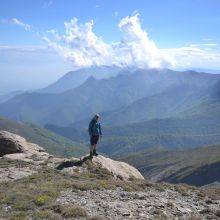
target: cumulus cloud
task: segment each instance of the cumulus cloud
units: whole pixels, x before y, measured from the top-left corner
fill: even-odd
[[[105,43],[102,38],[97,36],[93,31],[93,22],[92,20],[84,24],[78,24],[78,20],[74,18],[69,22],[65,22],[65,34],[61,35],[55,30],[50,30],[44,38],[53,49],[72,62],[74,66],[108,65],[113,64],[123,66],[135,66],[144,68],[151,67],[166,67],[174,64],[174,60],[168,55],[163,54],[152,40],[150,40],[146,31],[142,30],[138,13],[132,16],[123,18],[118,25],[121,32],[123,33],[123,37],[121,41],[110,44]]]
[[[84,24],[78,24],[78,19],[74,18],[69,22],[64,22],[65,28],[65,34],[61,35],[55,30],[50,30],[48,35],[43,37],[48,43],[48,45],[54,49],[64,57],[72,62],[74,66],[87,66],[96,65],[111,64],[111,46],[105,43],[100,37],[96,36],[92,30],[93,26],[93,21],[88,22]]]
[[[220,54],[216,52],[208,51],[198,47],[193,46],[195,47],[189,46],[191,47],[185,47],[168,49],[161,50],[164,52],[162,53],[168,54],[173,57],[176,61],[176,67],[183,67],[181,68],[188,67],[204,67],[215,68],[219,68],[220,64]]]
[[[220,66],[220,54],[201,48],[199,44],[192,44],[186,47],[163,49],[158,48],[156,44],[149,36],[146,30],[142,30],[139,14],[135,12],[132,16],[128,16],[124,18],[119,22],[118,27],[122,34],[122,38],[119,42],[115,42],[110,44],[106,43],[103,39],[95,34],[93,30],[94,23],[93,20],[80,25],[76,17],[65,23],[64,22],[65,30],[64,34],[60,34],[55,30],[49,30],[43,38],[48,44],[52,48],[66,59],[71,61],[74,67],[82,67],[94,65],[108,65],[131,66],[139,68],[155,68],[178,67],[185,67],[196,66],[200,67],[205,64],[211,67],[216,65]]]
[[[10,24],[19,26],[23,28],[27,31],[29,31],[31,28],[32,27],[28,24],[27,24],[16,18],[11,18],[13,19],[2,19],[0,22],[1,23]]]
[[[150,39],[147,32],[142,29],[139,18],[139,14],[136,14],[130,17],[128,16],[122,19],[118,25],[123,34],[123,38],[120,43],[116,44],[116,55],[119,55],[118,59],[122,65],[132,65],[143,68],[166,67],[175,64],[175,61],[168,55],[162,53],[157,47],[154,41]]]

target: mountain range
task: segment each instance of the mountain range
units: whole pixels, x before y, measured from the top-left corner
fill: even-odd
[[[174,71],[167,69],[148,69],[150,70],[122,71],[118,76],[102,79],[95,79],[93,76],[88,78],[84,83],[77,87],[61,93],[54,94],[34,92],[28,92],[17,96],[5,102],[0,105],[0,114],[14,120],[34,123],[39,125],[52,124],[64,126],[68,125],[72,123],[80,122],[97,112],[103,113],[103,121],[108,125],[115,125],[124,124],[157,118],[163,118],[180,116],[182,112],[202,103],[210,100],[210,91],[219,83],[220,75],[193,72],[195,71],[181,72]]]
[[[48,86],[44,88],[37,91],[37,92],[48,93],[61,93],[79,86],[86,81],[89,77],[93,76],[94,78],[99,79],[107,78],[115,76],[120,73],[123,69],[117,66],[104,66],[96,67],[98,66],[93,66],[91,67],[78,69],[78,70],[68,72],[62,77],[55,82]]]
[[[16,133],[25,137],[30,141],[40,144],[52,153],[65,156],[78,156],[87,151],[89,137],[87,131],[88,124],[94,113],[100,112],[104,135],[100,143],[98,151],[115,158],[122,158],[137,167],[148,177],[152,178],[166,172],[167,165],[162,161],[169,161],[172,156],[177,169],[160,178],[157,181],[184,182],[199,185],[199,179],[190,182],[199,171],[199,176],[209,175],[203,173],[203,167],[214,170],[212,176],[218,176],[214,171],[219,167],[218,162],[213,159],[210,163],[201,159],[205,156],[192,158],[192,166],[197,169],[187,168],[189,161],[180,165],[178,161],[187,160],[180,155],[188,155],[190,161],[190,155],[202,155],[210,149],[210,158],[214,158],[214,154],[218,155],[218,152],[211,149],[219,149],[220,137],[220,75],[204,73],[193,71],[175,71],[168,69],[124,69],[114,66],[97,67],[85,68],[70,72],[53,84],[43,89],[22,93],[3,101],[0,105],[0,115],[7,118],[1,119],[1,129]],[[155,172],[148,168],[152,165],[148,160],[149,151],[153,152],[154,164],[159,164]],[[163,158],[162,154],[171,156]],[[184,170],[188,170],[186,176]],[[149,172],[155,174],[150,176]]]

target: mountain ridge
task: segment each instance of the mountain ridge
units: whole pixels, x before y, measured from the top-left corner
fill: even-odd
[[[220,77],[212,74],[204,74],[193,72],[174,72],[176,71],[166,70],[137,70],[129,74],[120,74],[115,77],[104,79],[88,81],[78,87],[59,94],[27,93],[19,96],[6,102],[0,106],[0,114],[9,118],[20,121],[27,121],[42,125],[49,123],[60,125],[67,125],[77,120],[84,119],[86,114],[89,116],[97,112],[105,112],[126,106],[139,99],[157,94],[162,92],[170,87],[180,85],[184,83],[192,87],[200,86],[204,88],[211,87],[217,82]]]
[[[97,67],[95,66],[87,68],[82,68],[74,71],[70,71],[65,74],[59,79],[55,82],[44,88],[37,91],[37,92],[46,93],[61,93],[66,91],[77,87],[84,83],[88,78],[92,76],[98,79],[105,78],[107,78],[111,76],[116,76],[121,70],[121,68],[113,65],[114,66],[103,66]]]

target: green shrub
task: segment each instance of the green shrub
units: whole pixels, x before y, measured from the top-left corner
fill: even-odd
[[[132,192],[133,191],[132,187],[128,185],[124,185],[123,188],[124,190],[128,192]]]
[[[47,195],[39,195],[41,196],[37,196],[35,200],[36,201],[34,201],[37,206],[42,206],[46,204],[50,199],[51,198]]]
[[[109,186],[107,181],[105,180],[101,180],[100,182],[100,186],[105,189],[109,189]]]

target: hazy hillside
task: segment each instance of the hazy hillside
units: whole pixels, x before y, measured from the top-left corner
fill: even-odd
[[[99,79],[106,78],[115,76],[122,70],[120,67],[114,66],[93,66],[95,67],[84,68],[78,69],[80,70],[71,71],[67,73],[62,77],[52,84],[38,91],[38,92],[49,93],[61,93],[79,86],[83,83],[91,76],[96,77],[94,78]]]
[[[138,105],[139,111],[135,112],[143,118],[143,114],[159,117],[163,117],[162,113],[167,111],[163,111],[155,115],[155,109],[161,109],[166,108],[172,110],[174,103],[178,110],[183,110],[187,107],[191,107],[198,101],[198,97],[203,96],[203,91],[217,83],[220,77],[219,75],[191,72],[178,72],[165,69],[163,70],[151,69],[149,70],[138,70],[132,73],[126,71],[115,77],[98,80],[92,77],[80,86],[74,89],[58,94],[26,93],[8,101],[0,106],[0,114],[12,119],[20,121],[26,121],[43,125],[49,123],[60,125],[67,125],[85,118],[96,112],[103,112],[112,111],[127,106],[140,99],[145,98],[149,100],[148,105],[145,104],[145,99],[143,103],[146,106]],[[170,96],[172,99],[167,98],[164,100],[169,100],[168,104],[160,99],[164,98],[163,92],[168,91],[171,89]],[[183,95],[179,89],[179,99],[175,98],[178,88],[185,88]],[[152,108],[149,114],[144,112],[149,109],[151,105]],[[143,112],[139,113],[143,106]],[[178,106],[181,101],[182,105]],[[186,88],[190,88],[189,92]],[[157,96],[153,95],[160,94]]]
[[[172,86],[167,89],[161,93],[150,96],[145,97],[134,102],[127,106],[122,107],[108,112],[103,112],[101,113],[103,125],[108,126],[112,126],[123,125],[140,122],[153,119],[158,119],[174,117],[179,118],[191,117],[192,116],[208,117],[210,116],[220,118],[220,82],[218,81],[214,85],[206,87],[195,86],[186,84],[182,84],[178,86]],[[77,121],[70,125],[73,126],[83,128],[87,127],[90,118],[85,118],[87,119]]]
[[[150,96],[145,97],[134,102],[127,106],[125,106],[115,110],[101,113],[103,125],[108,126],[112,126],[123,125],[140,122],[153,119],[159,119],[173,117],[183,118],[185,115],[190,115],[190,108],[195,108],[200,107],[199,105],[210,99],[211,95],[206,88],[200,87],[190,86],[186,84],[183,84],[179,86],[173,86],[169,88],[161,93]],[[89,119],[83,119],[85,120],[77,121],[71,125],[83,128],[87,126]],[[212,111],[215,111],[214,107]],[[183,112],[186,111],[186,113]]]
[[[15,133],[24,137],[29,141],[33,142],[40,145],[50,152],[56,155],[65,156],[80,156],[87,152],[87,147],[82,144],[77,143],[72,141],[71,140],[58,135],[50,131],[31,124],[18,123],[4,118],[0,117],[0,130],[3,130]]]
[[[8,100],[16,96],[17,95],[21,94],[22,93],[24,92],[22,91],[16,91],[6,94],[0,95],[0,103],[6,102]]]
[[[179,118],[156,119],[139,123],[121,126],[103,127],[103,131],[104,135],[99,146],[99,150],[109,155],[114,156],[126,154],[129,152],[136,152],[141,151],[147,148],[158,146],[179,149],[190,148],[199,146],[212,145],[220,142],[220,117],[212,116],[200,117],[196,116],[185,118]],[[88,141],[88,136],[87,129],[80,130],[76,127],[64,127],[53,125],[47,125],[46,128],[52,131],[75,141],[85,142]]]
[[[217,146],[212,146],[197,148],[189,150],[174,150],[158,148],[151,149],[147,150],[134,154],[124,157],[123,160],[133,165],[139,169],[145,177],[149,178],[155,181],[166,181],[174,183],[186,183],[199,186],[211,183],[216,181],[220,181],[220,145],[215,145]]]

